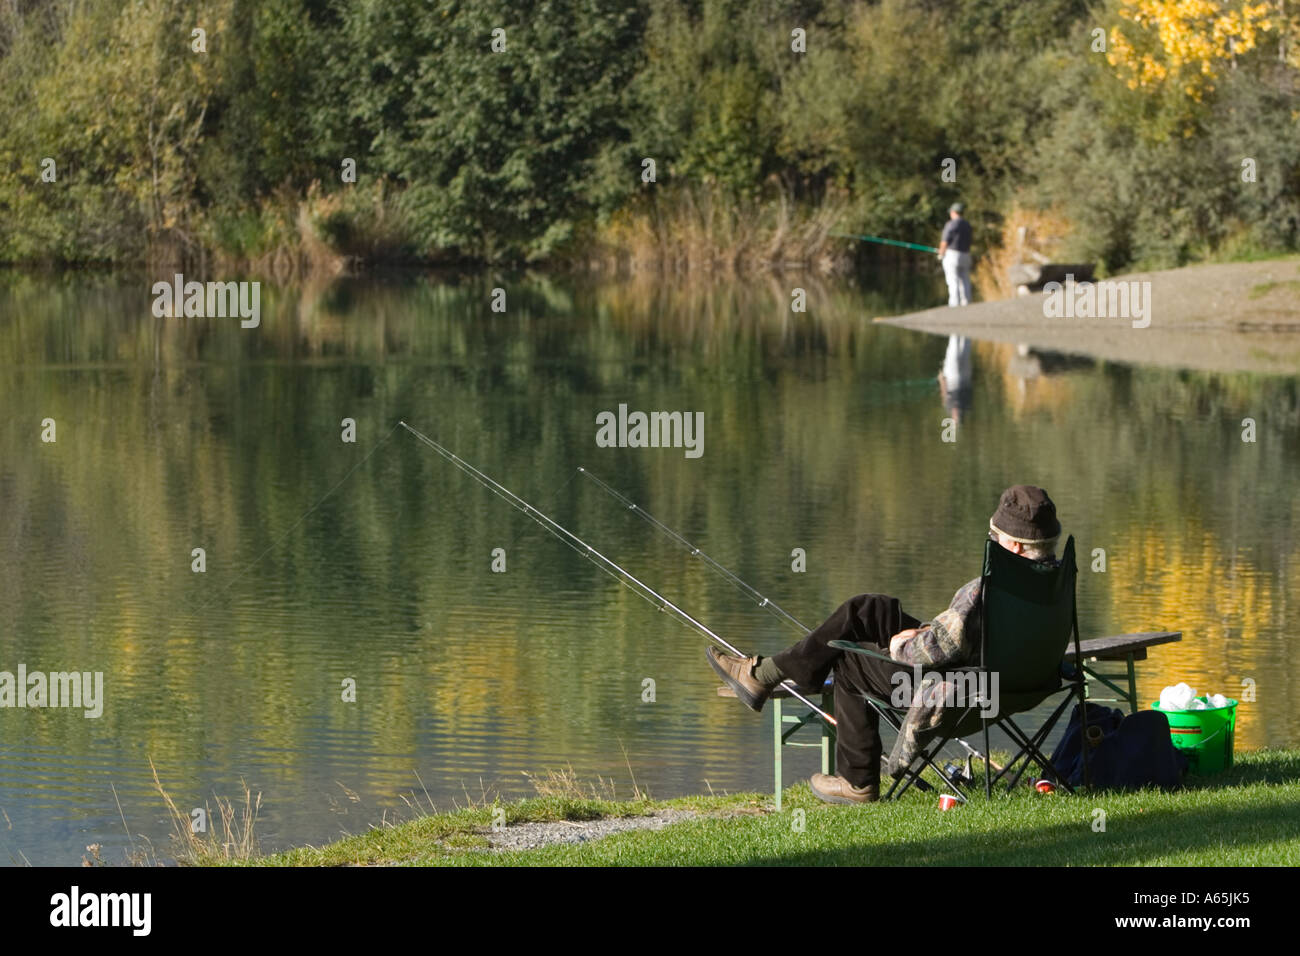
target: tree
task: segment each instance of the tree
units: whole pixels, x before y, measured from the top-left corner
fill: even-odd
[[[1243,3],[1235,9],[1220,0],[1122,0],[1117,15],[1133,26],[1127,28],[1117,25],[1111,28],[1108,59],[1132,89],[1163,85],[1166,81],[1179,83],[1186,94],[1199,101],[1207,91],[1212,90],[1222,64],[1255,49],[1262,34],[1277,27],[1268,17],[1274,10],[1271,2]]]
[[[592,211],[588,193],[596,161],[608,144],[628,140],[625,88],[637,64],[640,11],[618,0],[544,0],[522,8],[506,0],[431,5],[425,0],[386,0],[349,5],[344,13],[356,92],[355,118],[373,135],[371,147],[379,169],[407,186],[404,203],[415,215],[424,252],[447,251],[489,259],[546,255],[571,236],[576,221]],[[629,183],[636,182],[637,166],[625,170]]]

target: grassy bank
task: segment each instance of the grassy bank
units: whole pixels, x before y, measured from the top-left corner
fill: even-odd
[[[802,783],[788,790],[783,813],[772,812],[770,796],[750,794],[620,802],[557,795],[425,816],[408,823],[373,830],[318,848],[302,848],[246,861],[277,866],[400,865],[1005,865],[1240,866],[1300,864],[1300,752],[1299,748],[1239,754],[1235,768],[1215,777],[1192,778],[1184,790],[1174,793],[1041,795],[1026,788],[989,802],[980,798],[951,812],[939,812],[935,795],[912,792],[896,803],[848,807],[822,805]],[[557,844],[524,851],[496,851],[488,847],[494,811],[504,810],[506,827],[541,821],[587,821],[615,816],[644,816],[672,809],[695,811],[694,818],[656,830],[636,830],[576,844]],[[1095,829],[1102,810],[1105,831]]]

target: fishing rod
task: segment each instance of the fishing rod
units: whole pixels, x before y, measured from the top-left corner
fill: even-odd
[[[788,623],[802,634],[808,633],[811,629],[708,555],[684,537],[586,469],[579,466],[578,471],[622,504],[663,533],[677,542],[693,555],[699,558],[740,590],[758,601],[758,606],[767,609]],[[970,756],[976,757],[1000,771],[1001,767],[989,761],[987,757],[960,738],[955,738]]]
[[[798,631],[806,634],[810,629],[804,625],[774,602],[763,595],[679,534],[586,469],[579,466],[578,471],[633,512],[659,530],[679,543],[694,556],[698,557],[740,590],[757,601],[759,607],[768,610],[785,621]]]
[[[910,249],[923,252],[938,253],[938,248],[920,244],[869,235],[839,233],[833,232],[828,235],[835,237],[850,238]]]
[[[681,622],[705,635],[736,656],[743,658],[748,657],[719,635],[651,587],[484,473],[426,435],[403,422],[399,421],[399,425],[457,467],[542,526],[551,534],[613,576],[662,611],[670,613]],[[793,696],[800,700],[833,726],[837,723],[834,717],[827,713],[798,691],[790,681],[785,686]]]

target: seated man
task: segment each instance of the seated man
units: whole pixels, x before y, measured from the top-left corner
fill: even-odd
[[[900,670],[910,674],[914,664],[934,668],[977,663],[980,651],[981,581],[978,577],[959,588],[948,608],[924,624],[903,611],[898,599],[880,594],[861,594],[845,602],[827,620],[798,643],[771,657],[736,658],[708,648],[709,663],[747,706],[758,712],[777,685],[788,678],[801,688],[820,688],[834,671],[834,704],[837,723],[836,777],[818,773],[811,776],[811,789],[823,801],[834,803],[864,803],[879,800],[881,745],[877,713],[862,696],[864,691],[887,701],[895,689],[891,677]],[[1042,488],[1018,484],[1004,491],[990,523],[990,536],[1006,549],[1036,561],[1055,561],[1055,546],[1061,530],[1053,502]],[[925,707],[912,706],[890,760],[891,773],[901,774],[918,752],[916,717],[933,727],[941,715],[941,703]],[[847,640],[877,647],[897,664],[831,647],[832,640]]]

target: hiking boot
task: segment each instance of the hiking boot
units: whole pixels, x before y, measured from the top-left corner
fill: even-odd
[[[879,800],[879,786],[870,784],[860,788],[852,786],[844,777],[815,773],[810,779],[810,786],[814,794],[824,802],[839,804],[852,804],[876,802]]]
[[[714,647],[708,647],[707,653],[710,664],[727,685],[731,687],[742,702],[756,712],[761,712],[764,703],[772,693],[773,687],[762,684],[753,676],[752,671],[757,662],[757,657],[741,658],[720,654]]]

